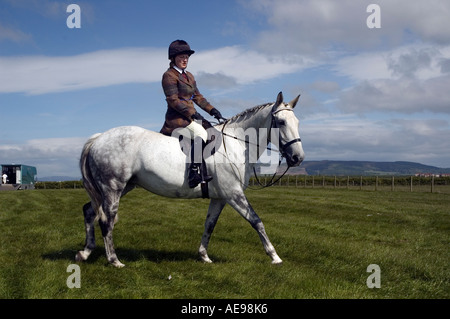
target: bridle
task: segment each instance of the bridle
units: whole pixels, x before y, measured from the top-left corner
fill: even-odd
[[[285,157],[286,149],[293,144],[299,142],[301,142],[301,138],[296,138],[290,141],[283,145],[281,140],[281,136],[279,136],[279,146],[282,157]],[[272,112],[272,120],[271,129],[274,128],[279,128],[275,119],[274,115],[282,111],[292,111],[293,113],[293,110],[294,109],[285,107]],[[270,142],[270,138],[269,139],[268,137],[268,142]],[[270,137],[270,132],[269,133],[269,137]]]
[[[279,150],[275,150],[268,146],[270,142],[271,132],[272,128],[280,128],[277,123],[276,119],[274,115],[282,111],[293,111],[293,108],[284,107],[277,110],[271,113],[271,124],[267,138],[267,143],[266,149],[272,151],[276,151],[280,152],[281,156],[279,160],[278,167],[281,165],[282,160],[285,156],[287,148],[293,144],[299,142],[301,142],[301,138],[296,138],[290,141],[283,145],[280,135],[279,137]],[[259,179],[256,172],[255,166],[253,166],[253,172],[258,184],[263,188],[269,187],[277,183],[287,172],[290,167],[288,166],[281,176],[275,180],[274,180],[277,172],[274,173],[270,181],[266,184],[262,184]],[[251,142],[226,133],[224,131],[226,124],[228,124],[229,120],[226,120],[223,124],[221,132],[222,134],[222,143],[224,147],[225,153],[227,155],[226,145],[224,137],[225,136],[232,138],[236,140],[244,142],[247,144],[252,144]],[[259,150],[259,143],[256,145]]]

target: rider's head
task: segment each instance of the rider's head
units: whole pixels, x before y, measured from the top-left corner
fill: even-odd
[[[168,51],[168,57],[171,62],[171,66],[173,64],[172,63],[181,69],[185,69],[187,66],[189,56],[196,52],[192,50],[187,42],[183,40],[174,40],[170,45]]]

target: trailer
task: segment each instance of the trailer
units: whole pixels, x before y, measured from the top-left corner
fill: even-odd
[[[20,164],[0,164],[1,172],[1,179],[0,190],[21,190],[34,189],[35,185],[37,172],[36,167]]]

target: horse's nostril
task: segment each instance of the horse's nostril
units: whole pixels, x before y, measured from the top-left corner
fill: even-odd
[[[293,156],[293,160],[296,164],[299,160],[299,159],[297,155],[295,155]]]

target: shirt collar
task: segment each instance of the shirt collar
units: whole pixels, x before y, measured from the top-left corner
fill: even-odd
[[[172,67],[179,72],[181,74],[182,74],[184,70],[183,70],[179,68],[175,65]]]

